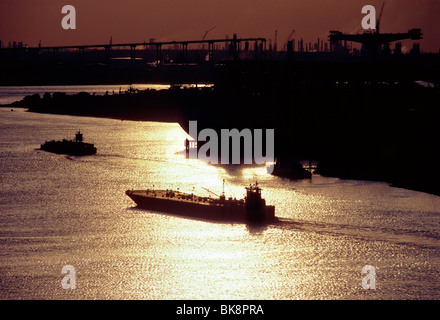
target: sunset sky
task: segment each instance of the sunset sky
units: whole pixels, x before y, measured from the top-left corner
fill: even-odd
[[[240,37],[264,37],[268,39],[274,38],[275,30],[278,30],[278,46],[281,47],[292,30],[296,30],[295,39],[302,38],[307,42],[313,42],[318,38],[327,39],[329,30],[339,30],[345,32],[361,32],[362,7],[367,4],[374,5],[379,13],[383,0],[313,0],[177,0],[37,0],[0,0],[0,39],[5,47],[10,41],[20,41],[30,46],[37,46],[40,40],[43,46],[60,45],[98,44],[108,43],[111,36],[114,43],[148,41],[151,37],[161,41],[201,39],[207,29],[216,26],[206,38],[223,38],[227,35],[232,36],[235,32]],[[405,32],[411,28],[421,28],[425,38],[420,42],[422,50],[439,52],[440,46],[440,0],[386,0],[381,27],[381,32]],[[64,16],[61,12],[62,7],[69,4],[75,6],[77,15],[77,30],[62,30],[61,21]]]

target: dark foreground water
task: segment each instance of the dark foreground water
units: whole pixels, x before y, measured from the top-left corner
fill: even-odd
[[[231,172],[194,160],[186,160],[180,152],[186,135],[177,124],[110,120],[106,119],[38,114],[0,108],[0,298],[5,299],[438,299],[440,295],[440,197],[423,193],[390,187],[384,183],[344,180],[314,176],[312,181],[295,182],[267,175],[264,168],[240,168]],[[149,188],[173,188],[209,196],[205,188],[220,193],[223,178],[228,182],[227,193],[238,198],[244,194],[244,186],[258,179],[268,203],[275,205],[280,222],[258,228],[241,224],[217,224],[165,215],[136,209],[133,202],[124,194],[126,189]],[[86,141],[95,143],[98,149],[97,156],[71,157],[35,150],[46,140],[72,137],[77,129],[83,130]],[[70,264],[76,269],[76,289],[66,291],[62,286],[62,267]],[[364,265],[373,265],[376,271],[376,290],[365,290],[362,286]]]

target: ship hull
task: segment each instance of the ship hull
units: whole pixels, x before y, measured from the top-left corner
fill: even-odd
[[[41,146],[41,150],[58,154],[65,154],[75,156],[95,155],[98,149],[91,144],[74,142],[47,142]]]
[[[137,204],[138,208],[150,210],[168,214],[201,220],[220,222],[237,222],[241,223],[254,222],[262,222],[266,223],[276,221],[275,214],[275,210],[274,206],[266,206],[257,212],[250,212],[245,205],[229,205],[215,204],[207,202],[203,203],[198,202],[149,196],[145,191],[133,191],[129,190],[125,193]]]

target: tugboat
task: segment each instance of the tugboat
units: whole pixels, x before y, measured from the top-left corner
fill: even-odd
[[[139,208],[151,210],[175,215],[204,220],[222,222],[253,222],[270,223],[276,221],[274,206],[266,205],[265,199],[261,198],[261,189],[257,183],[246,188],[246,198],[238,200],[231,197],[226,199],[224,191],[224,181],[223,183],[223,192],[219,198],[203,197],[197,195],[170,190],[127,190],[126,194],[136,203]]]
[[[92,144],[83,142],[83,135],[79,130],[75,136],[75,140],[68,140],[64,139],[59,141],[52,140],[48,141],[41,145],[41,150],[42,150],[58,154],[65,154],[75,156],[95,155],[98,149]]]

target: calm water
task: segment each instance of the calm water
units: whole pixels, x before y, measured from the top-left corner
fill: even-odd
[[[264,168],[243,168],[231,171],[205,164],[197,160],[188,160],[180,153],[186,133],[176,124],[126,121],[29,113],[18,109],[13,112],[0,107],[0,298],[5,299],[440,299],[440,197],[391,187],[384,183],[344,180],[314,176],[312,181],[295,182],[267,175]],[[164,215],[136,209],[133,202],[124,194],[126,189],[147,188],[172,188],[209,195],[202,187],[221,192],[222,178],[227,180],[229,194],[240,197],[245,193],[243,187],[258,179],[267,202],[276,206],[276,215],[282,219],[279,223],[259,228],[238,224],[218,224]],[[36,150],[45,140],[71,138],[77,129],[83,130],[86,141],[95,143],[99,154],[89,157],[69,157]],[[76,268],[76,290],[62,289],[62,267],[70,264]],[[361,285],[364,275],[361,271],[366,264],[376,268],[376,290],[364,290]]]

